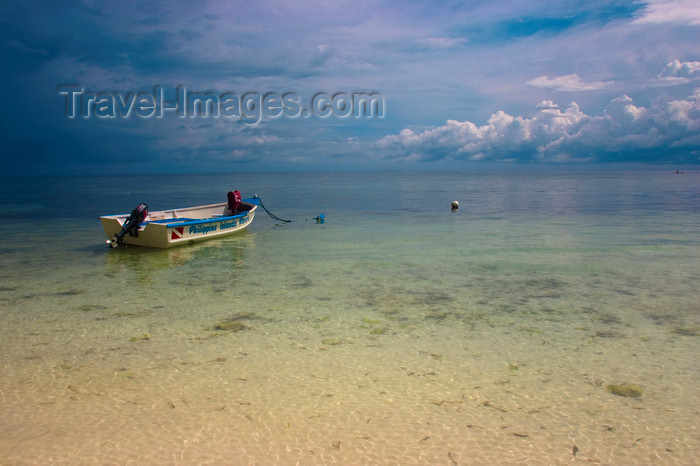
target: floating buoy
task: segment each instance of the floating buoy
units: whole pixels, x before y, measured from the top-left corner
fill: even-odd
[[[451,210],[457,210],[459,209],[459,205],[458,201],[452,201],[451,204]]]

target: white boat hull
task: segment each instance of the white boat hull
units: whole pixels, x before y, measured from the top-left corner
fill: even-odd
[[[227,203],[223,203],[178,209],[149,212],[144,222],[139,225],[138,236],[124,235],[120,243],[128,245],[161,248],[167,248],[225,236],[242,230],[252,223],[257,207],[256,203],[245,200],[240,204],[245,208],[251,209],[232,216],[223,216]],[[123,214],[99,217],[109,242],[116,246],[116,236],[122,229],[130,214]]]

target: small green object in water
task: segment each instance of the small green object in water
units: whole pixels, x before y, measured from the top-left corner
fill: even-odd
[[[323,339],[322,342],[325,345],[338,345],[342,343],[343,342],[339,339],[333,338],[325,338],[327,339]]]
[[[514,371],[518,370],[519,368],[519,366],[514,364],[509,364],[508,367],[509,370]]]
[[[248,329],[248,326],[239,321],[225,320],[218,323],[212,327],[213,330],[233,332],[236,332]]]
[[[372,330],[370,332],[371,335],[380,335],[385,333],[385,330],[382,328],[377,327],[379,328],[375,328]]]
[[[700,336],[700,327],[694,326],[684,326],[674,329],[675,333],[684,336]]]
[[[618,384],[620,385],[613,384],[607,385],[606,388],[610,393],[620,396],[638,398],[642,396],[643,390],[641,387],[634,383],[626,383],[624,384]]]
[[[133,342],[146,341],[150,340],[150,334],[143,334],[141,335],[132,337],[130,341]]]

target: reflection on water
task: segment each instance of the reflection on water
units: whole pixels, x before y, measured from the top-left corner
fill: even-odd
[[[164,249],[132,247],[109,248],[104,255],[107,267],[106,272],[116,278],[134,279],[142,284],[151,283],[155,274],[161,271],[185,266],[194,262],[200,266],[207,263],[216,262],[216,269],[221,269],[223,264],[227,265],[228,273],[235,275],[243,268],[247,253],[256,246],[254,237],[245,230],[227,238],[217,239],[179,247]]]

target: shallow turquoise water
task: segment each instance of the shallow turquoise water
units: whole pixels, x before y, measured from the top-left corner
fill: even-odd
[[[224,458],[253,463],[365,462],[569,462],[572,458],[610,463],[692,463],[698,446],[698,368],[700,248],[700,175],[657,172],[528,173],[396,172],[388,173],[345,173],[39,178],[6,178],[0,190],[0,243],[1,402],[2,462],[219,462]],[[293,223],[277,223],[260,211],[247,233],[172,250],[108,249],[97,215],[126,212],[144,200],[154,210],[221,201],[235,187],[247,197],[257,192],[270,210]],[[606,386],[633,382],[644,389],[640,399],[614,396]],[[460,202],[459,212],[449,211],[452,199]],[[322,225],[312,219],[321,212],[327,217]]]

